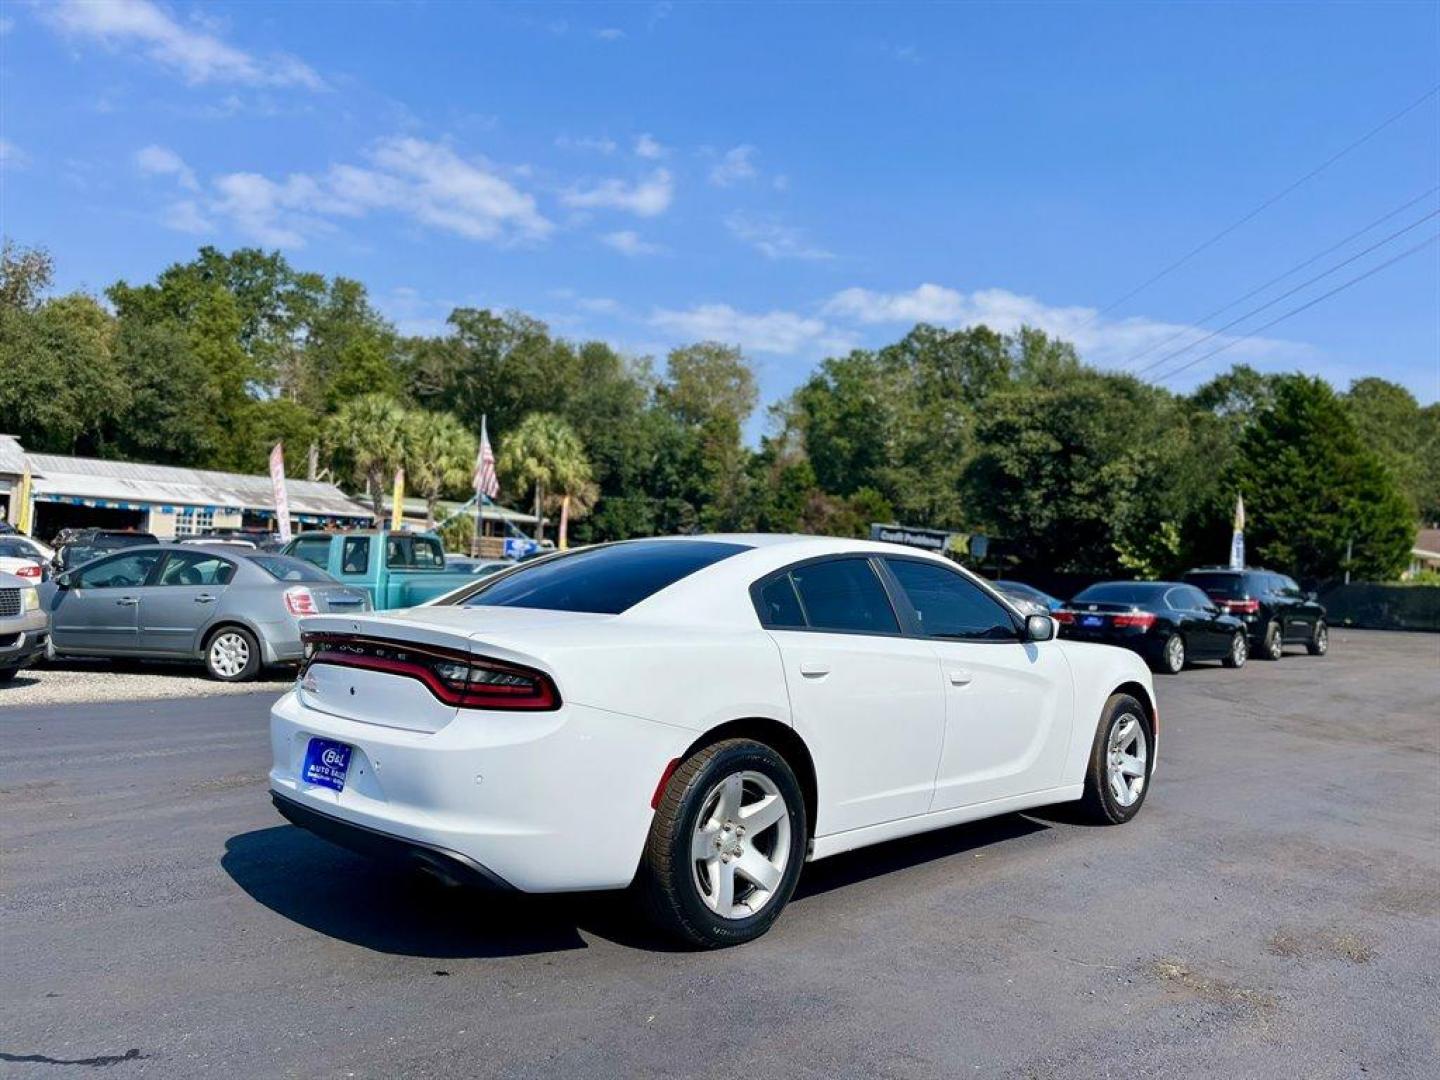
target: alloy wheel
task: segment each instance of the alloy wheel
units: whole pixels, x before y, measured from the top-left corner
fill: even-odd
[[[790,858],[792,841],[789,810],[782,792],[772,779],[759,771],[746,770],[722,778],[703,799],[691,843],[692,876],[700,898],[711,911],[723,918],[738,919],[755,915],[769,903],[783,879]]]
[[[1176,634],[1165,645],[1165,660],[1168,670],[1175,674],[1183,669],[1185,662],[1185,647],[1183,639],[1180,635]]]
[[[240,634],[233,632],[223,632],[217,636],[211,644],[209,652],[209,659],[212,670],[222,677],[233,678],[243,672],[250,660],[250,650],[248,644]]]
[[[1242,667],[1248,658],[1248,644],[1244,633],[1236,633],[1233,638],[1231,649],[1231,662],[1234,667]]]
[[[1147,776],[1148,744],[1144,726],[1140,718],[1133,713],[1127,712],[1117,717],[1112,726],[1107,745],[1107,782],[1112,796],[1120,806],[1128,808],[1137,802],[1144,790]]]

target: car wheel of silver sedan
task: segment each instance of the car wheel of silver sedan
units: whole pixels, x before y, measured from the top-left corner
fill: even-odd
[[[254,635],[246,628],[235,626],[226,626],[214,633],[208,640],[205,651],[205,662],[208,673],[217,680],[231,682],[244,681],[254,677],[260,669],[260,650]]]
[[[765,933],[795,890],[808,838],[804,797],[790,765],[773,747],[747,739],[731,739],[702,749],[680,764],[665,786],[654,819],[637,883],[649,913],[662,930],[692,945],[709,948],[742,943]]]

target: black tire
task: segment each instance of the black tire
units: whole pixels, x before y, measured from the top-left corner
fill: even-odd
[[[1311,656],[1325,656],[1328,652],[1328,626],[1324,619],[1317,620],[1311,639],[1307,643],[1307,650]]]
[[[1081,815],[1090,822],[1099,825],[1123,824],[1137,815],[1148,793],[1150,774],[1153,769],[1153,731],[1148,714],[1140,702],[1129,694],[1114,694],[1108,699],[1097,728],[1086,776],[1084,793],[1080,805]],[[1145,753],[1143,782],[1134,801],[1128,806],[1123,804],[1111,788],[1109,781],[1109,749],[1112,736],[1124,720],[1135,719],[1140,738],[1144,740]]]
[[[20,669],[16,667],[8,667],[6,668],[0,668],[0,684],[8,683],[16,677]]]
[[[808,824],[802,791],[786,760],[770,746],[748,739],[731,739],[701,749],[676,768],[657,807],[635,884],[648,915],[663,933],[697,948],[717,948],[749,942],[765,933],[776,920],[796,888],[808,845]],[[789,830],[788,854],[779,881],[756,913],[743,917],[723,917],[707,905],[691,848],[701,815],[720,782],[747,771],[768,777],[784,800]]]
[[[261,657],[259,645],[254,635],[242,626],[227,625],[219,628],[206,639],[204,661],[207,672],[211,678],[225,682],[242,682],[255,678],[261,667]],[[238,650],[243,650],[244,662],[237,666],[227,658],[236,656]]]
[[[1248,659],[1249,648],[1247,634],[1241,629],[1234,634],[1231,647],[1222,661],[1223,665],[1228,668],[1237,669],[1242,668]]]
[[[1160,654],[1152,666],[1156,672],[1173,675],[1180,673],[1185,668],[1187,652],[1183,636],[1177,633],[1167,636],[1161,647]]]
[[[1273,620],[1266,624],[1259,655],[1263,658],[1272,661],[1278,661],[1283,657],[1284,647],[1283,631],[1279,622]]]

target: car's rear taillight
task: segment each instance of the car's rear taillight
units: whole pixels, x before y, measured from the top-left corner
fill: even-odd
[[[457,707],[475,709],[541,711],[559,709],[561,702],[558,689],[548,675],[535,669],[461,651],[394,641],[318,633],[302,634],[305,656],[302,672],[317,663],[376,671],[418,680],[440,701]]]
[[[43,575],[43,571],[41,565],[31,564],[27,564],[18,568],[15,572],[16,576],[31,579],[40,579]]]
[[[1075,617],[1074,612],[1066,609],[1058,609],[1050,613],[1051,617],[1061,624],[1073,624]]]
[[[295,586],[286,590],[284,594],[285,605],[290,614],[300,616],[318,615],[319,611],[313,595],[308,588],[301,586]]]
[[[1260,606],[1258,599],[1247,598],[1245,599],[1222,599],[1221,604],[1229,614],[1257,614]]]
[[[1111,617],[1112,626],[1119,628],[1131,628],[1148,629],[1153,626],[1157,618],[1155,614],[1150,612],[1117,613]]]

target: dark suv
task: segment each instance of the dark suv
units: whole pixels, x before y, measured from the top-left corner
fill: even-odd
[[[1236,570],[1220,567],[1192,569],[1183,576],[1184,581],[1198,587],[1231,614],[1238,616],[1246,626],[1251,642],[1252,654],[1266,659],[1279,660],[1286,644],[1304,644],[1311,655],[1324,655],[1328,649],[1328,631],[1325,608],[1317,602],[1315,594],[1302,591],[1291,577],[1261,569]]]

